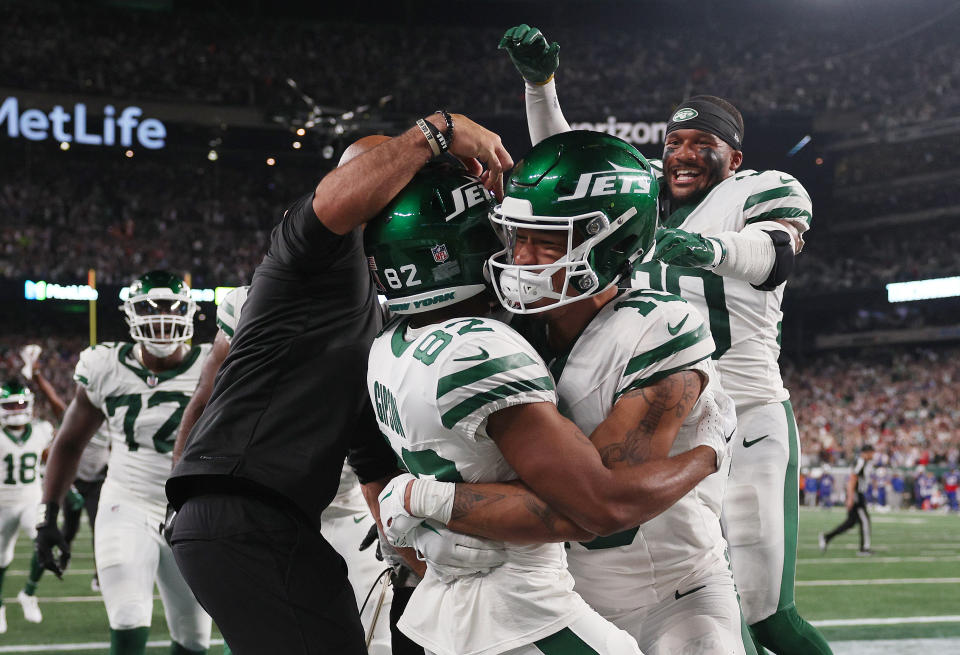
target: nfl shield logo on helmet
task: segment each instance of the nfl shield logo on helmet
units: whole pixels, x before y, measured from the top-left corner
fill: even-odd
[[[443,263],[449,259],[449,254],[447,248],[445,244],[440,244],[431,247],[431,253],[433,258],[436,263]]]

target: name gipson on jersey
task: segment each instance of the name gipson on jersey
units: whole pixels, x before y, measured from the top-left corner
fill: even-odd
[[[651,184],[651,177],[648,172],[624,168],[611,163],[613,170],[587,173],[580,174],[574,193],[568,196],[557,197],[557,201],[566,201],[597,196],[632,193],[637,194],[645,194],[649,192]]]
[[[374,382],[374,404],[376,413],[379,421],[383,424],[388,426],[401,437],[406,436],[400,420],[396,399],[393,393],[385,386],[378,382]]]
[[[490,192],[485,189],[480,182],[471,182],[460,187],[452,192],[452,198],[454,202],[454,211],[445,217],[445,223],[449,221],[460,214],[467,209],[487,200],[491,198]]]

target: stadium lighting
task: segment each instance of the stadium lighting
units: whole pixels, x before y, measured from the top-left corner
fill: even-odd
[[[893,303],[952,297],[960,296],[960,276],[942,278],[887,284],[888,302]]]
[[[325,145],[322,149],[321,153],[324,159],[332,159],[334,152],[334,148],[330,145]]]
[[[266,160],[266,164],[269,166],[273,166],[276,164],[276,160],[272,157],[268,157]]]
[[[299,149],[303,146],[302,145],[300,141],[295,141],[292,143],[292,147],[295,149]]]
[[[127,158],[131,158],[134,156],[134,152],[131,150],[126,150],[125,153],[124,153]]]
[[[70,143],[65,141],[61,141],[63,142],[60,142],[59,146],[62,151],[66,151],[70,149]]]
[[[787,157],[792,157],[811,141],[812,139],[810,135],[805,135],[796,145],[787,152]]]
[[[209,161],[217,161],[218,159],[218,154],[216,150],[210,150],[208,153],[207,157]]]
[[[303,128],[299,128],[296,130],[296,134],[299,136],[304,136],[306,132],[307,131]]]

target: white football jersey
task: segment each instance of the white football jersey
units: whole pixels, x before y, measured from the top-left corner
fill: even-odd
[[[34,419],[20,430],[8,427],[0,428],[0,505],[15,505],[30,500],[39,503],[41,492],[41,461],[43,452],[53,440],[54,430],[50,423],[44,420]]]
[[[409,471],[419,477],[448,481],[486,482],[514,480],[517,476],[485,430],[487,416],[506,407],[525,403],[556,402],[554,382],[539,354],[511,328],[493,319],[463,318],[416,329],[408,329],[409,317],[400,316],[389,324],[375,340],[369,356],[368,388],[381,430]],[[572,590],[573,580],[567,571],[563,545],[557,543],[508,547],[507,562],[487,574],[444,581],[430,570],[416,589],[398,626],[429,651],[444,655],[490,655],[535,642],[566,627],[588,608]]]
[[[785,400],[790,397],[783,385],[778,364],[782,316],[781,305],[785,282],[772,291],[759,291],[748,282],[719,275],[701,268],[668,266],[656,261],[649,261],[649,257],[634,270],[633,287],[660,289],[677,294],[695,305],[708,320],[717,348],[713,356],[718,362],[724,389],[734,400],[738,408]],[[698,204],[679,208],[661,223],[664,227],[681,229],[709,236],[728,231],[740,231],[747,225],[762,221],[787,220],[802,234],[809,229],[812,212],[811,198],[799,182],[788,174],[773,170],[763,171],[743,170],[715,186]],[[650,162],[659,179],[662,164],[658,159]]]
[[[710,357],[715,347],[707,325],[693,305],[674,295],[659,291],[626,291],[605,305],[579,336],[569,352],[550,363],[556,377],[560,411],[588,435],[608,417],[618,399],[627,392],[644,387],[681,370],[690,369],[702,372],[709,380],[707,388],[717,395],[722,395]],[[710,476],[662,514],[636,528],[583,543],[571,543],[567,558],[580,595],[603,615],[612,610],[646,606],[672,596],[687,576],[725,567],[724,554],[726,543],[722,537],[719,516],[723,487],[720,474]],[[676,436],[670,455],[677,455],[696,446],[696,431],[703,407],[699,399]]]
[[[237,327],[242,307],[248,296],[249,286],[241,286],[233,289],[226,293],[218,306],[216,314],[216,323],[219,329],[222,330],[228,342],[231,342]]]
[[[130,498],[162,513],[166,505],[164,485],[171,471],[173,443],[185,408],[197,385],[203,363],[211,348],[210,343],[191,347],[179,367],[156,374],[144,368],[133,354],[134,343],[113,342],[95,345],[81,352],[73,378],[83,386],[92,404],[104,414],[109,433],[113,439],[108,466],[107,483],[119,489]]]

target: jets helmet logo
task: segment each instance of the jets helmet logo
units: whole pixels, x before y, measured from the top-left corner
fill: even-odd
[[[448,222],[469,208],[473,207],[492,198],[490,192],[486,190],[480,182],[470,182],[452,191],[452,198],[454,205],[454,210],[444,218],[445,222]]]
[[[580,175],[575,190],[571,195],[558,197],[557,202],[575,200],[589,197],[618,194],[644,194],[649,193],[651,186],[651,175],[646,171],[627,168],[608,162],[613,170],[605,171],[584,173]]]

